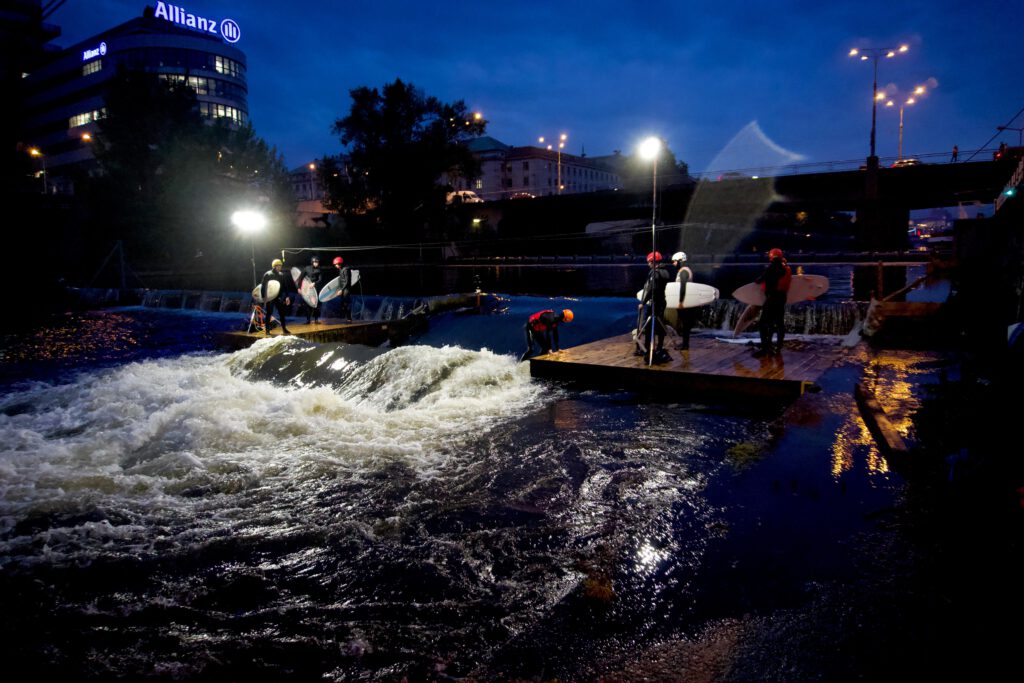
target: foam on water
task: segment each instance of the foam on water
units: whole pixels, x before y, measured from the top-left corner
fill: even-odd
[[[230,509],[287,497],[290,489],[321,477],[362,476],[366,471],[400,462],[418,477],[433,477],[469,436],[477,436],[505,418],[520,414],[537,400],[538,388],[530,382],[528,369],[509,357],[454,348],[407,347],[377,355],[336,347],[317,347],[294,339],[274,337],[233,355],[192,355],[134,363],[114,369],[84,373],[66,385],[33,384],[0,399],[0,538],[0,562],[73,556],[88,544],[102,545],[105,534],[137,535],[144,545],[147,525],[173,524],[187,514],[210,514],[210,524],[231,517]]]

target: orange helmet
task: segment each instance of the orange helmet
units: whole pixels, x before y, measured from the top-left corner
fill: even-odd
[[[573,321],[574,316],[573,311],[569,309],[565,309],[562,311],[562,315],[564,322],[568,323]]]

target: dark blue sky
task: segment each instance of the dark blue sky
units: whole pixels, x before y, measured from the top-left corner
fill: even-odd
[[[871,66],[846,56],[851,45],[886,47],[908,42],[911,52],[879,64],[879,83],[907,90],[931,77],[939,86],[905,113],[904,155],[971,149],[981,146],[1024,105],[1024,40],[1020,36],[1023,7],[1020,0],[823,2],[819,0],[676,2],[409,2],[402,0],[231,2],[227,0],[183,0],[174,4],[211,17],[236,19],[243,33],[237,46],[247,53],[250,115],[258,134],[279,148],[290,168],[341,148],[329,127],[349,109],[348,90],[362,85],[379,86],[398,76],[445,100],[462,99],[489,119],[489,134],[511,145],[535,144],[537,136],[568,132],[570,152],[592,155],[631,151],[644,135],[659,134],[694,171],[731,169],[802,158],[809,162],[862,158],[868,154],[871,100]],[[70,0],[50,20],[62,27],[65,46],[141,14],[146,0]],[[897,154],[898,111],[878,109],[878,155]],[[1001,139],[1016,145],[1018,132],[1006,132]],[[1011,125],[1024,127],[1024,116]]]

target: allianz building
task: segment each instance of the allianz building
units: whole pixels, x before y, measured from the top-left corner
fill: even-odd
[[[196,91],[200,113],[205,119],[225,118],[237,125],[246,124],[248,115],[245,54],[235,46],[241,35],[238,25],[231,19],[193,15],[185,7],[159,2],[154,6],[147,6],[142,15],[57,52],[42,66],[25,77],[25,138],[45,155],[47,171],[52,181],[52,192],[71,191],[67,183],[61,183],[61,169],[93,162],[91,141],[106,114],[105,101],[110,84],[120,69],[155,73],[164,79],[187,83]]]

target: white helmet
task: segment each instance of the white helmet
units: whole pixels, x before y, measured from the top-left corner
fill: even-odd
[[[671,259],[673,261],[677,261],[684,262],[688,259],[685,253],[681,251],[674,253]]]

